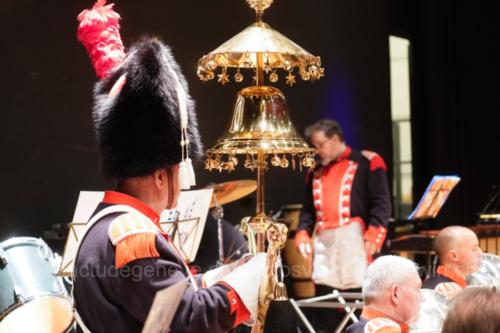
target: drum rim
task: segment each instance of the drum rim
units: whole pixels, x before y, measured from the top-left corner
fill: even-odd
[[[19,301],[8,307],[2,312],[0,314],[0,321],[1,321],[16,309],[21,307],[25,305],[34,300],[46,297],[54,297],[59,298],[65,300],[67,300],[71,306],[72,309],[73,307],[73,303],[72,299],[68,296],[64,296],[60,294],[48,293],[41,293],[34,296],[32,296],[25,299],[22,300],[24,301]]]
[[[13,247],[17,245],[27,244],[28,245],[43,245],[44,247],[48,247],[48,246],[45,241],[41,238],[29,237],[12,237],[0,243],[0,248],[6,250]]]

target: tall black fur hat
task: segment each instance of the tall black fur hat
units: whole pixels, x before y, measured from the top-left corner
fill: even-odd
[[[169,48],[156,38],[144,37],[130,48],[124,61],[95,86],[93,117],[101,153],[103,174],[109,178],[120,179],[149,175],[160,168],[178,164],[187,157],[181,146],[181,142],[186,142],[190,156],[199,157],[202,151],[194,104],[188,93],[187,83]],[[182,103],[187,111],[188,124],[186,138],[181,137],[181,113]]]

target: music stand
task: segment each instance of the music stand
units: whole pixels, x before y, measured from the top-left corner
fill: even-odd
[[[84,234],[88,221],[100,202],[101,202],[104,196],[104,192],[94,191],[80,191],[72,222],[70,223],[68,236],[66,242],[58,275],[63,276],[71,276],[73,271],[73,259],[82,234]]]
[[[173,210],[166,210],[161,214],[160,221],[160,225],[165,232],[171,232],[171,236],[175,245],[183,257],[184,260],[191,261],[196,257],[204,228],[209,205],[212,194],[212,189],[202,189],[204,190],[182,191],[178,199],[177,211]],[[82,235],[85,233],[88,221],[97,207],[104,197],[104,192],[98,191],[81,191],[77,203],[73,220],[70,226],[58,275],[63,276],[71,276],[73,272],[73,259]]]
[[[420,222],[424,229],[423,234],[428,237],[435,237],[429,230],[429,221],[435,219],[438,214],[444,205],[451,192],[462,178],[454,175],[447,176],[435,175],[431,180],[427,188],[413,212],[409,215],[408,220],[415,222]],[[431,274],[431,270],[434,270],[431,259],[432,253],[432,247],[425,253],[426,259],[427,275]]]
[[[291,300],[292,305],[309,332],[313,333],[315,332],[311,325],[299,307],[312,308],[323,308],[344,309],[345,314],[341,322],[336,329],[334,333],[340,333],[350,320],[354,323],[359,321],[354,312],[358,309],[362,309],[364,305],[362,294],[355,292],[340,292],[334,289],[332,293],[324,295],[296,301],[292,299]],[[335,302],[324,302],[328,300],[338,300]],[[352,300],[346,303],[346,299]]]
[[[204,189],[181,192],[176,209],[178,212],[178,217],[177,221],[172,221],[172,218],[169,218],[169,211],[164,211],[160,217],[160,222],[162,229],[169,233],[176,247],[185,261],[190,262],[194,261],[198,251],[205,225],[209,207],[212,196],[213,189]]]
[[[443,176],[435,175],[432,179],[413,212],[408,217],[409,220],[421,220],[435,218],[443,206],[452,190],[458,183],[460,181],[460,177],[456,176]]]

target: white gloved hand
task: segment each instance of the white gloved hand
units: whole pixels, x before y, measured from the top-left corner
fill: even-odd
[[[312,254],[312,248],[309,242],[303,242],[298,244],[298,249],[302,257],[306,260],[308,260]]]
[[[252,258],[252,254],[246,253],[248,254],[243,255],[240,259],[232,263],[224,265],[214,269],[210,270],[203,274],[203,278],[204,286],[209,287],[222,280],[222,278],[231,272],[236,268],[246,263]]]
[[[259,290],[261,286],[267,279],[267,253],[259,253],[254,256],[246,263],[237,267],[231,272],[222,278],[221,280],[231,287],[238,295],[250,313],[250,319],[244,324],[253,325],[257,317],[258,309]]]
[[[309,235],[306,230],[300,230],[296,233],[294,241],[295,247],[300,254],[304,260],[308,260],[308,261],[312,259],[312,244],[311,246],[312,241],[310,236]]]

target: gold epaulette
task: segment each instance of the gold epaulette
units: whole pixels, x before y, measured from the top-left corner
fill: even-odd
[[[444,296],[448,299],[451,299],[455,297],[459,292],[463,290],[461,286],[454,282],[442,282],[437,285],[434,289],[436,292]]]
[[[159,254],[156,248],[156,236],[159,231],[152,222],[145,216],[139,213],[126,213],[119,216],[112,221],[108,229],[108,236],[114,246],[116,246],[115,261],[115,267],[121,268],[134,260],[159,257]]]
[[[399,325],[395,322],[392,320],[386,318],[378,317],[380,318],[375,318],[367,322],[365,326],[364,332],[367,333],[401,333],[401,329]]]

